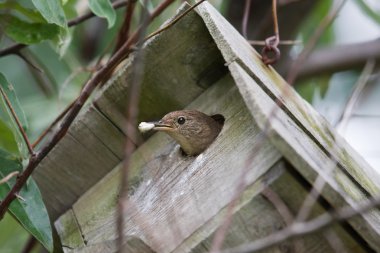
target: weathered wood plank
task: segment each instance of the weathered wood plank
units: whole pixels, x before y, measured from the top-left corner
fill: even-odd
[[[349,205],[354,207],[358,201],[368,197],[363,191],[363,186],[354,181],[345,173],[339,169],[335,160],[328,156],[294,121],[292,121],[288,114],[279,108],[276,110],[276,116],[268,120],[276,104],[246,72],[238,63],[234,62],[229,65],[231,72],[248,107],[255,112],[254,117],[260,126],[268,131],[268,136],[272,142],[298,171],[312,184],[317,176],[322,176],[326,183],[322,196],[330,201],[332,206],[336,208]],[[380,213],[377,209],[355,219],[351,219],[350,222],[355,228],[371,245],[375,249],[380,250],[380,244],[378,240],[380,227]],[[362,178],[373,184],[372,178],[362,174]]]
[[[91,105],[85,113],[83,117],[78,118],[78,124],[73,125],[71,131],[70,130],[72,136],[83,144],[88,150],[95,149],[91,146],[95,143],[100,142],[110,151],[105,154],[102,152],[96,155],[103,156],[112,156],[112,158],[121,161],[123,157],[124,144],[124,140],[125,136],[120,129],[119,129],[102,114],[99,110],[92,106]],[[95,153],[98,150],[94,150]]]
[[[65,213],[65,216],[62,216],[62,219],[60,219],[60,223],[56,223],[55,227],[61,239],[62,249],[63,247],[64,252],[68,252],[72,249],[79,248],[85,246],[85,243],[82,236],[80,231],[80,227],[78,226],[76,217],[72,210],[71,209]],[[69,228],[71,229],[66,229]]]
[[[143,240],[154,250],[158,252],[170,252],[180,245],[184,239],[190,236],[206,222],[220,212],[230,201],[243,170],[250,167],[245,178],[246,184],[250,185],[274,165],[281,155],[267,142],[256,144],[256,139],[257,129],[232,81],[231,76],[227,76],[204,93],[191,104],[190,108],[197,108],[209,113],[222,113],[226,118],[225,125],[220,135],[212,145],[203,153],[197,157],[182,157],[172,140],[160,134],[155,134],[133,154],[133,165],[136,182],[132,189],[130,201],[131,206],[127,215],[127,236],[132,234]],[[119,182],[119,168],[108,175],[74,204],[73,209],[83,236],[89,245],[115,239],[115,213],[116,199]],[[254,157],[252,164],[245,164],[255,146],[260,144],[260,149]],[[135,168],[138,163],[141,167]]]
[[[109,241],[105,241],[101,243],[78,247],[74,248],[75,249],[64,248],[64,252],[67,253],[86,253],[103,252],[101,253],[108,252],[106,253],[114,252],[118,252],[116,240],[111,240]],[[125,252],[132,253],[154,253],[154,251],[140,239],[132,237],[129,237],[123,245],[123,249],[121,249]]]
[[[54,220],[65,211],[89,188],[119,163],[122,155],[123,135],[118,129],[93,107],[91,105],[83,112],[69,130],[67,134],[45,159],[40,164],[33,175],[38,184],[45,202],[51,219]]]
[[[259,238],[277,230],[276,224],[284,224],[282,219],[277,214],[273,208],[267,208],[268,206],[266,202],[261,201],[261,196],[257,202],[257,196],[262,190],[280,177],[284,172],[283,162],[280,160],[264,174],[253,183],[247,186],[245,190],[242,193],[233,210],[234,213],[233,220],[224,244],[225,247],[235,246],[241,242],[247,242],[256,238]],[[214,233],[224,220],[228,211],[228,206],[224,206],[217,214],[207,221],[198,229],[183,241],[172,253],[192,252],[196,253],[205,252],[209,252]],[[266,214],[267,219],[260,216],[261,211]],[[249,224],[254,226],[247,225]]]

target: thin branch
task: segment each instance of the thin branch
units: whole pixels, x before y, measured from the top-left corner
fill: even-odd
[[[289,225],[293,222],[294,218],[291,212],[288,207],[282,200],[280,196],[278,196],[278,194],[269,187],[267,187],[260,193],[271,202],[282,217],[287,225]]]
[[[33,63],[32,62],[27,56],[20,52],[17,52],[17,55],[24,60],[27,64],[29,66],[36,71],[40,73],[43,73],[44,71],[36,65]]]
[[[12,45],[7,48],[0,50],[0,57],[1,57],[12,54],[16,54],[22,49],[28,45],[18,43],[13,45]]]
[[[125,12],[125,16],[123,24],[119,31],[117,41],[115,46],[114,51],[115,52],[121,47],[124,42],[128,40],[128,36],[129,36],[132,18],[134,10],[135,4],[138,1],[136,0],[132,0],[128,1]]]
[[[128,191],[129,167],[132,154],[136,147],[134,142],[130,139],[136,139],[136,129],[138,113],[139,109],[138,106],[140,95],[140,89],[144,67],[143,63],[144,53],[142,50],[142,44],[139,44],[135,57],[132,73],[132,79],[128,94],[126,117],[126,134],[125,143],[123,165],[123,169],[121,172],[121,186],[119,196],[118,205],[117,228],[117,232],[118,236],[117,240],[118,252],[123,253],[124,237],[124,233],[125,213],[127,209],[129,200]],[[149,13],[145,8],[141,8],[141,32],[139,35],[139,41],[143,40],[148,25]],[[147,0],[145,0],[143,5],[147,5]]]
[[[339,11],[343,6],[346,0],[342,0],[324,19],[321,25],[317,29],[302,52],[293,64],[289,73],[288,80],[289,84],[295,80],[291,80],[297,75],[298,71],[299,70],[295,68],[299,68],[301,63],[305,60],[312,50],[327,27],[334,19]],[[301,208],[297,215],[296,220],[298,222],[305,220],[308,216],[313,206],[325,185],[325,181],[323,175],[319,175],[316,179],[310,192],[302,204]],[[326,169],[326,173],[329,174],[336,166],[337,162],[336,155],[332,153],[328,155],[332,163]],[[285,98],[287,92],[288,94],[288,89],[284,87],[283,94]]]
[[[55,119],[43,132],[32,145],[34,147],[36,147],[45,137],[48,133],[52,131],[53,127],[55,127],[60,120],[65,116],[67,112],[71,109],[75,102],[75,100],[69,104]]]
[[[222,251],[221,253],[247,253],[259,251],[276,245],[284,241],[289,239],[307,235],[313,233],[322,229],[330,225],[335,222],[345,221],[357,215],[363,214],[368,211],[380,205],[380,195],[371,199],[368,199],[358,202],[355,207],[347,206],[340,209],[336,211],[331,212],[327,212],[309,221],[305,222],[296,222],[289,226],[279,231],[261,239],[245,244],[240,245],[240,246]]]
[[[298,40],[283,40],[278,42],[279,45],[298,45],[302,44],[302,41]],[[266,44],[266,42],[261,40],[249,40],[247,41],[251,44],[249,45],[265,46]]]
[[[29,140],[20,122],[16,113],[13,108],[11,103],[8,97],[2,88],[3,87],[0,87],[0,91],[5,101],[7,106],[11,113],[13,118],[16,123],[21,134],[28,149],[29,154],[32,155],[34,154],[33,148],[29,141]]]
[[[342,114],[340,119],[338,120],[336,128],[342,133],[345,129],[347,125],[348,121],[357,102],[364,88],[368,82],[370,78],[370,75],[373,73],[376,63],[375,61],[371,59],[372,60],[368,60],[359,78],[358,79],[354,89],[351,94],[344,108],[344,110]]]
[[[312,187],[309,193],[306,197],[301,206],[297,215],[296,220],[297,222],[301,222],[307,219],[311,211],[318,199],[326,183],[326,179],[325,181],[324,176],[325,175],[319,174],[313,183]],[[336,168],[337,163],[338,163],[336,159],[337,155],[331,153],[328,155],[329,159],[329,163],[326,167],[325,172],[326,175],[331,175],[332,171]],[[334,142],[332,149],[334,152],[336,147]]]
[[[272,13],[273,17],[274,31],[275,36],[276,36],[278,41],[280,41],[279,35],[280,33],[279,34],[279,29],[277,13],[277,0],[272,0]]]
[[[17,176],[19,173],[19,171],[14,171],[10,173],[6,176],[0,180],[0,185],[5,183],[9,181],[12,177]]]
[[[206,0],[201,0],[195,4],[181,14],[166,25],[160,29],[150,34],[146,37],[144,38],[144,42],[153,37],[166,30],[176,23],[183,17],[186,15],[200,4]]]
[[[367,63],[357,83],[356,88],[353,92],[347,104],[345,112],[343,113],[341,125],[345,126],[345,122],[351,113],[353,107],[357,99],[365,85],[369,79],[369,77],[373,70],[375,65],[375,61],[370,59]],[[318,196],[322,190],[325,184],[325,181],[320,174],[315,182],[312,190],[308,196],[305,200],[299,213],[296,221],[301,221],[306,219],[311,210],[311,209],[315,202]],[[336,165],[336,159],[334,163],[329,166],[327,173],[328,175],[333,170]]]
[[[19,51],[24,48],[28,46],[29,45],[18,43],[15,44],[10,46],[10,47],[0,50],[0,57],[1,57],[12,54],[18,54]],[[67,25],[70,27],[77,25],[95,16],[95,14],[91,12],[88,12],[88,13],[68,21]],[[116,9],[120,8],[126,5],[129,1],[130,0],[119,0],[121,1],[117,1],[112,4],[113,8]]]
[[[370,58],[380,62],[380,38],[369,41],[344,45],[338,45],[316,50],[310,56],[302,65],[300,68],[298,76],[299,78],[303,78],[316,75],[323,73],[331,73],[348,69],[357,68],[362,68]]]
[[[34,248],[37,245],[38,241],[34,238],[36,237],[30,236],[27,241],[23,249],[22,249],[21,253],[30,253]]]
[[[326,240],[329,244],[331,248],[332,248],[334,252],[344,253],[348,253],[344,244],[341,239],[333,229],[334,228],[330,228],[325,230],[323,234],[323,235]]]
[[[283,201],[279,195],[268,186],[261,193],[264,197],[268,199],[274,206],[278,212],[284,220],[287,226],[291,225],[294,220],[294,217],[291,211],[284,201]],[[305,252],[303,242],[300,240],[294,240],[294,251],[297,252]]]
[[[39,58],[35,56],[33,52],[30,50],[26,50],[18,52],[18,55],[20,55],[24,56],[23,60],[27,63],[26,65],[29,71],[35,80],[37,85],[45,96],[47,97],[51,97],[54,92],[55,87],[54,83],[55,83],[54,79],[51,73],[47,67],[43,64]],[[28,64],[27,60],[30,60],[29,61],[32,65]],[[35,68],[38,67],[38,69]]]
[[[98,84],[102,82],[103,78],[109,74],[120,62],[128,56],[132,46],[137,40],[141,31],[141,25],[130,37],[125,43],[110,59],[106,65],[101,68],[88,80],[76,101],[59,126],[52,136],[52,137],[41,149],[38,153],[30,157],[29,162],[24,171],[20,175],[11,190],[0,204],[0,219],[2,218],[11,202],[16,198],[15,193],[19,192],[29,177],[40,162],[55,146],[63,137],[85,103]],[[166,0],[159,5],[151,14],[149,17],[148,22],[150,22],[171,4],[175,0]]]
[[[15,193],[16,198],[17,198],[22,201],[25,202],[26,200],[26,199],[22,197],[19,193]]]
[[[341,0],[323,19],[322,21],[315,31],[302,51],[297,57],[295,61],[292,64],[287,75],[286,81],[287,79],[288,84],[293,85],[299,73],[302,66],[305,61],[309,56],[315,47],[318,41],[324,32],[327,28],[333,21],[336,17],[339,12],[344,5],[347,0]]]
[[[252,0],[245,0],[245,4],[243,17],[242,22],[242,33],[245,39],[246,38],[247,40],[248,36],[247,33],[247,29],[249,17],[251,6],[251,4]]]

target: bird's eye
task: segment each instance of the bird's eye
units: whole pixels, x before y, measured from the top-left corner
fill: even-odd
[[[182,125],[183,124],[184,124],[186,120],[185,119],[185,118],[181,116],[181,118],[180,116],[177,120],[178,124]]]

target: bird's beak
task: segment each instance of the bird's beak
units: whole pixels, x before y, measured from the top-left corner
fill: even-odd
[[[162,121],[158,121],[160,122],[151,122],[154,123],[154,128],[153,128],[154,130],[163,131],[171,131],[175,128],[173,126]]]

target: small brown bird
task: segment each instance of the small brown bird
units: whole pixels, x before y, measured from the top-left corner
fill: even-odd
[[[148,130],[152,129],[165,132],[173,138],[180,144],[181,148],[185,154],[190,156],[197,155],[204,151],[214,140],[220,132],[224,123],[224,117],[220,114],[209,116],[201,112],[194,110],[183,110],[179,111],[174,111],[167,114],[158,122],[147,123],[143,122],[139,125],[140,131]]]

